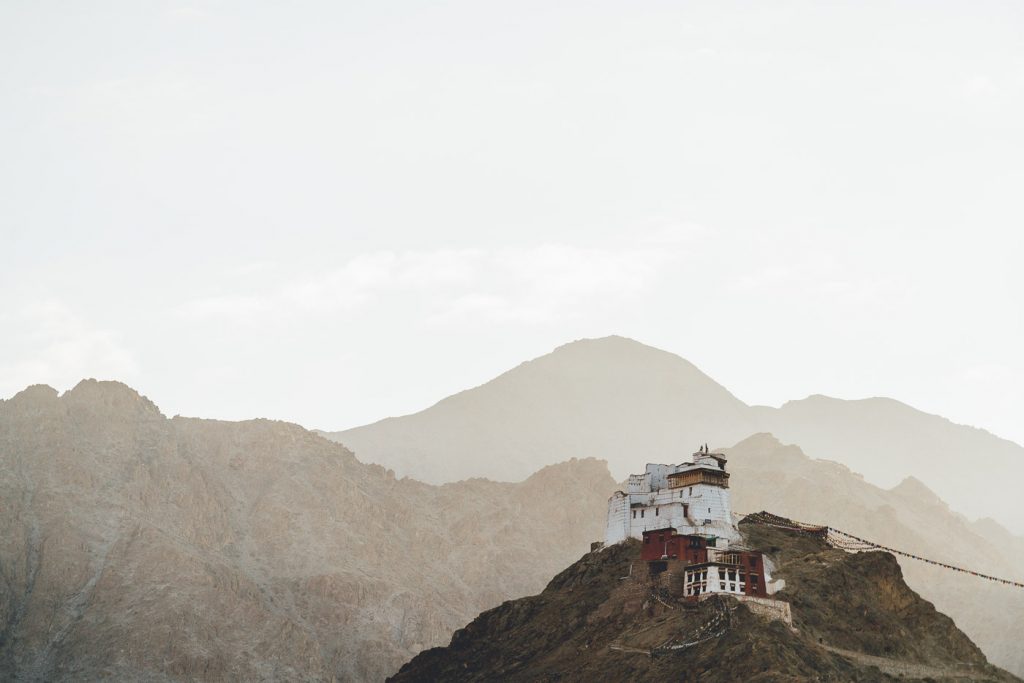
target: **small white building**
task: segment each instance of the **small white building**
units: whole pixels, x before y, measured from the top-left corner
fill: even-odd
[[[606,546],[631,538],[641,539],[644,531],[673,527],[681,535],[713,536],[724,540],[725,544],[737,542],[740,536],[732,515],[725,455],[701,450],[693,454],[693,461],[677,465],[647,464],[645,473],[630,475],[626,491],[617,491],[609,498],[605,539]]]
[[[684,596],[689,597],[712,593],[722,593],[734,595],[745,595],[747,591],[747,581],[752,578],[754,582],[758,581],[758,576],[748,577],[745,567],[715,563],[705,563],[686,568],[684,576]]]

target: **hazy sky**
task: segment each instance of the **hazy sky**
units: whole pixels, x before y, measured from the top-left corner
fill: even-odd
[[[575,338],[621,333],[687,357],[747,402],[773,404],[819,392],[846,398],[887,395],[1024,443],[1024,3],[527,2],[112,2],[66,3],[4,1],[0,15],[0,397],[42,381],[64,391],[86,376],[122,379],[150,397],[167,413],[236,419],[263,415],[333,430],[416,410]]]

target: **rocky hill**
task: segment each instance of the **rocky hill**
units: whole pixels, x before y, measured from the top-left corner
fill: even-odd
[[[455,627],[505,599],[535,592],[602,534],[607,493],[614,485],[603,462],[577,460],[547,467],[517,485],[478,480],[435,486],[396,477],[380,466],[360,464],[347,449],[292,424],[262,420],[236,423],[163,416],[152,402],[122,384],[87,380],[62,396],[47,386],[34,386],[0,404],[0,678],[7,680],[320,680],[379,681],[421,649],[447,641]]]
[[[758,432],[772,432],[788,443],[801,444],[810,455],[843,463],[882,487],[890,487],[907,477],[915,476],[961,513],[974,517],[992,517],[1019,534],[1024,534],[1024,507],[1018,504],[1016,481],[1024,480],[1024,448],[979,429],[956,424],[890,399],[848,401],[817,396],[775,408],[748,406],[683,358],[620,336],[576,341],[517,367],[483,385],[451,396],[420,412],[326,435],[349,446],[361,459],[394,469],[397,473],[436,483],[477,476],[516,481],[546,464],[575,456],[607,459],[613,475],[620,480],[637,468],[637,461],[678,462],[681,450],[698,444],[729,445]]]
[[[769,528],[741,525],[749,544],[769,552],[777,566],[775,575],[786,580],[786,589],[772,597],[790,602],[794,627],[759,616],[731,598],[712,598],[691,609],[649,578],[639,557],[639,543],[631,541],[589,554],[556,576],[539,595],[510,601],[484,613],[455,633],[448,647],[426,650],[410,661],[390,680],[396,683],[427,681],[570,681],[625,680],[636,681],[695,680],[712,682],[817,680],[822,681],[1010,681],[1019,679],[988,664],[979,649],[945,616],[907,587],[892,555],[876,552],[853,555],[828,548],[821,540]]]

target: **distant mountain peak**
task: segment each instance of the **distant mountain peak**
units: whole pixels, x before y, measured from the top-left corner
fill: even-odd
[[[648,351],[660,353],[671,353],[643,343],[635,339],[619,335],[608,335],[603,337],[586,337],[577,339],[558,346],[551,353],[556,353],[587,347],[603,347],[608,348],[631,349],[639,351]]]
[[[35,384],[27,387],[6,401],[0,399],[0,406],[5,406],[11,410],[29,413],[36,413],[55,409],[59,404],[59,394],[55,389],[45,384]]]
[[[617,335],[609,335],[604,337],[588,338],[582,338],[560,345],[540,358],[573,354],[593,354],[597,353],[612,354],[621,354],[617,357],[655,357],[664,359],[669,358],[695,368],[693,363],[679,355],[644,343],[629,337]]]
[[[908,476],[891,489],[892,492],[918,500],[944,503],[939,496],[920,480],[913,476]]]
[[[50,400],[58,398],[59,394],[56,389],[46,384],[35,384],[27,387],[13,396],[9,401],[21,401]]]
[[[118,412],[138,412],[162,415],[159,409],[152,401],[124,383],[117,381],[88,378],[81,381],[74,387],[61,396],[61,400],[72,406],[85,407],[92,411],[107,410]]]

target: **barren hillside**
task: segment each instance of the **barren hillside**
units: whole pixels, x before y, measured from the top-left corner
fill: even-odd
[[[82,680],[111,676],[125,680],[381,680],[422,648],[444,643],[457,626],[502,600],[538,591],[550,576],[580,556],[602,532],[606,497],[613,483],[603,462],[580,460],[547,467],[518,485],[475,480],[438,487],[396,477],[381,467],[359,463],[345,448],[291,424],[263,420],[233,423],[163,416],[154,404],[122,384],[88,380],[60,397],[50,387],[34,386],[0,404],[0,668],[7,680]]]

